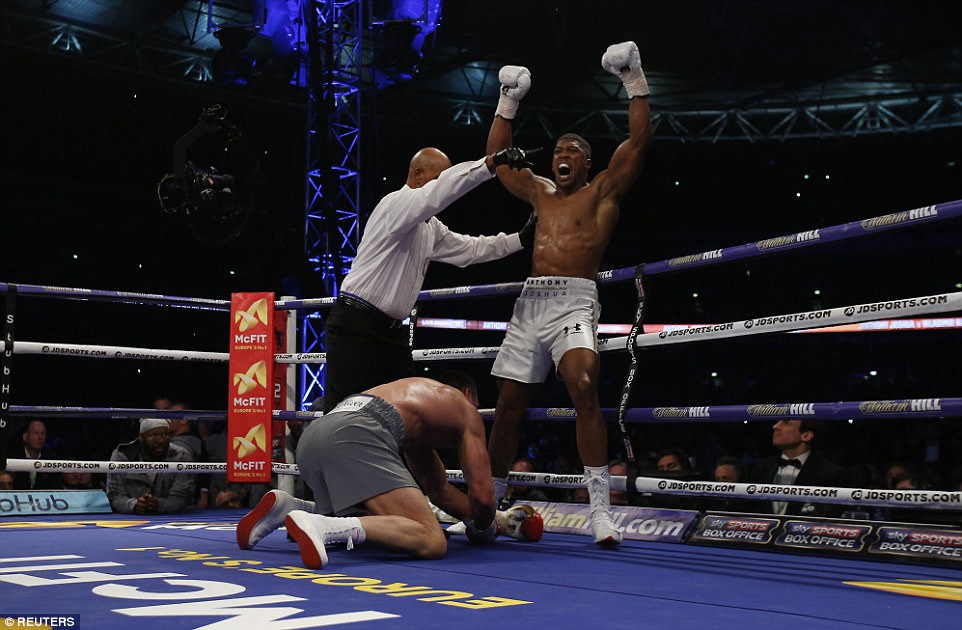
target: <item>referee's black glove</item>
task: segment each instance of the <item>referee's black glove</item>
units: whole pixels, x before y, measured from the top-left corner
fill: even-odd
[[[536,226],[537,222],[537,215],[532,211],[527,222],[518,233],[522,245],[524,249],[529,249],[533,246]]]
[[[523,168],[530,168],[534,166],[527,158],[541,151],[542,147],[526,150],[516,147],[509,147],[496,152],[492,157],[495,166],[506,165],[513,169],[519,170]]]

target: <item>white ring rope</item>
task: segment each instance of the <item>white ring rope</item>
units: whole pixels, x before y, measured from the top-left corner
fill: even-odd
[[[140,472],[183,474],[228,473],[227,463],[205,462],[91,461],[63,460],[45,459],[41,460],[25,459],[7,459],[7,470],[13,472],[32,472],[39,471],[107,473]],[[292,475],[300,475],[298,465],[276,462],[272,462],[272,472],[277,474]]]
[[[895,311],[904,316],[950,312],[962,310],[962,292],[947,293],[852,305],[827,309],[770,316],[740,321],[638,335],[635,342],[638,347],[709,340],[772,333],[780,333],[888,318]],[[14,345],[14,354],[40,354],[94,358],[158,359],[191,362],[228,362],[229,353],[152,349],[111,346],[17,341]],[[497,355],[499,346],[427,349],[414,349],[412,354],[415,361],[432,361],[456,359],[490,359]],[[282,364],[326,363],[326,353],[275,353],[275,362]],[[628,336],[599,338],[600,352],[623,350]],[[0,340],[0,351],[5,350],[6,343]]]
[[[15,341],[14,346],[14,355],[46,355],[80,357],[102,359],[150,359],[189,362],[229,362],[229,352],[216,352],[158,349],[116,346],[41,342]],[[0,341],[0,350],[5,350],[6,346],[5,341]]]
[[[912,507],[936,510],[953,508],[962,509],[962,492],[829,487],[669,480],[659,478],[637,477],[636,488],[639,492],[689,496],[735,498],[740,499],[794,501],[885,507]],[[161,462],[132,462],[8,459],[7,470],[13,472],[43,471],[105,473],[142,472],[180,474],[226,473],[228,463]],[[514,485],[563,488],[568,489],[585,487],[582,475],[571,474],[531,473],[509,472],[507,481]],[[300,475],[298,465],[272,462],[272,473],[288,475]],[[626,490],[627,476],[611,475],[610,486],[612,490]],[[461,470],[447,470],[448,481],[456,483],[465,481]]]
[[[702,496],[762,500],[795,501],[888,507],[903,507],[908,506],[931,509],[962,509],[962,491],[937,491],[826,487],[747,483],[727,483],[704,481],[683,481],[638,476],[636,480],[636,488],[639,492],[691,496]],[[585,487],[582,474],[524,473],[508,472],[508,482],[513,485],[564,488],[568,489]],[[627,476],[611,475],[609,488],[622,491],[626,490]],[[461,470],[447,470],[447,480],[456,483],[465,481]]]
[[[637,335],[636,342],[637,347],[744,336],[780,332],[785,332],[851,323],[879,320],[890,316],[892,311],[908,316],[926,313],[938,313],[962,310],[962,292],[948,293],[876,302],[750,319],[745,321],[711,325],[674,331]],[[605,339],[601,351],[616,349],[626,343],[628,336]]]

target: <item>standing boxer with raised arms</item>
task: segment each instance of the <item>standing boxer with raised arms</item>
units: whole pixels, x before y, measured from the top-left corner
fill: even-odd
[[[591,506],[591,524],[595,542],[604,546],[616,546],[623,538],[613,524],[610,507],[606,425],[599,406],[597,387],[600,360],[597,351],[597,325],[600,312],[595,281],[603,255],[619,218],[620,201],[637,180],[652,138],[647,86],[637,45],[630,41],[609,46],[602,59],[603,69],[621,78],[629,98],[629,136],[615,151],[607,168],[588,182],[591,165],[591,146],[577,134],[563,134],[555,144],[552,162],[553,180],[536,175],[529,169],[512,170],[499,166],[497,177],[512,195],[531,204],[537,217],[531,275],[516,303],[509,328],[492,370],[499,384],[499,398],[488,444],[497,498],[503,496],[508,468],[516,453],[519,427],[535,389],[543,382],[553,364],[565,384],[576,413],[576,434]],[[512,146],[512,120],[531,83],[530,71],[521,66],[505,66],[500,70],[501,95],[487,141],[488,154]]]

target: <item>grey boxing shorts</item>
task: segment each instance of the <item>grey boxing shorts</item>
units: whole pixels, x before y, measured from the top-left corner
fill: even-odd
[[[315,513],[339,515],[355,514],[363,510],[362,503],[372,497],[402,487],[419,487],[403,463],[400,448],[404,441],[404,428],[402,419],[394,407],[379,397],[361,394],[346,398],[330,412],[310,423],[305,429],[296,449],[296,460],[303,479],[313,491],[316,504]]]

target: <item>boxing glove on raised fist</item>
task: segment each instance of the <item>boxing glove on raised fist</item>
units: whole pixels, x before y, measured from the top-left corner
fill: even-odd
[[[650,93],[645,76],[641,66],[639,49],[633,40],[608,46],[602,58],[602,66],[604,70],[619,77],[624,85],[629,98],[637,96],[646,96]]]
[[[511,121],[515,116],[520,102],[531,87],[531,76],[529,70],[522,66],[507,65],[502,67],[499,72],[500,90],[500,97],[495,114]]]

